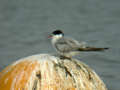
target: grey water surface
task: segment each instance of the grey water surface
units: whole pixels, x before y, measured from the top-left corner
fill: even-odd
[[[109,47],[111,48],[107,51],[103,52],[90,52],[92,53],[85,52],[76,57],[82,61],[87,64],[93,69],[96,71],[96,72],[101,78],[107,86],[108,90],[120,90],[120,0],[0,0],[0,71],[8,65],[21,58],[36,54],[45,53],[51,53],[55,52],[50,43],[50,41],[47,37],[49,33],[56,29],[62,29],[68,37],[69,36],[70,36],[80,41],[86,41],[89,45],[99,47]]]

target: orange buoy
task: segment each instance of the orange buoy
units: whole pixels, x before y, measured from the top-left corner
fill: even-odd
[[[17,61],[11,65],[10,65],[0,72],[0,90],[107,90],[106,86],[105,85],[95,72],[86,65],[80,61],[73,59],[70,60],[68,59],[61,60],[59,57],[53,56],[46,54],[41,54],[39,55],[35,55],[27,57]]]

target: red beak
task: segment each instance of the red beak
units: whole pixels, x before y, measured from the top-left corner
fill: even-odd
[[[48,38],[52,38],[52,35],[49,35]]]

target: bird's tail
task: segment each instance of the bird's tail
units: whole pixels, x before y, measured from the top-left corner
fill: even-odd
[[[102,48],[90,47],[86,47],[84,48],[80,48],[77,50],[82,51],[103,51],[108,49],[110,48]]]

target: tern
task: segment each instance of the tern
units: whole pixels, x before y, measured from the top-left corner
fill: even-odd
[[[86,46],[86,43],[84,42],[80,42],[74,39],[65,37],[63,31],[61,30],[56,30],[52,32],[49,36],[50,39],[51,37],[51,42],[53,46],[57,52],[60,56],[68,58],[73,58],[71,57],[77,55],[81,52],[85,52],[86,50],[86,52],[91,51],[103,51],[108,49],[110,48],[102,48],[92,47]]]

